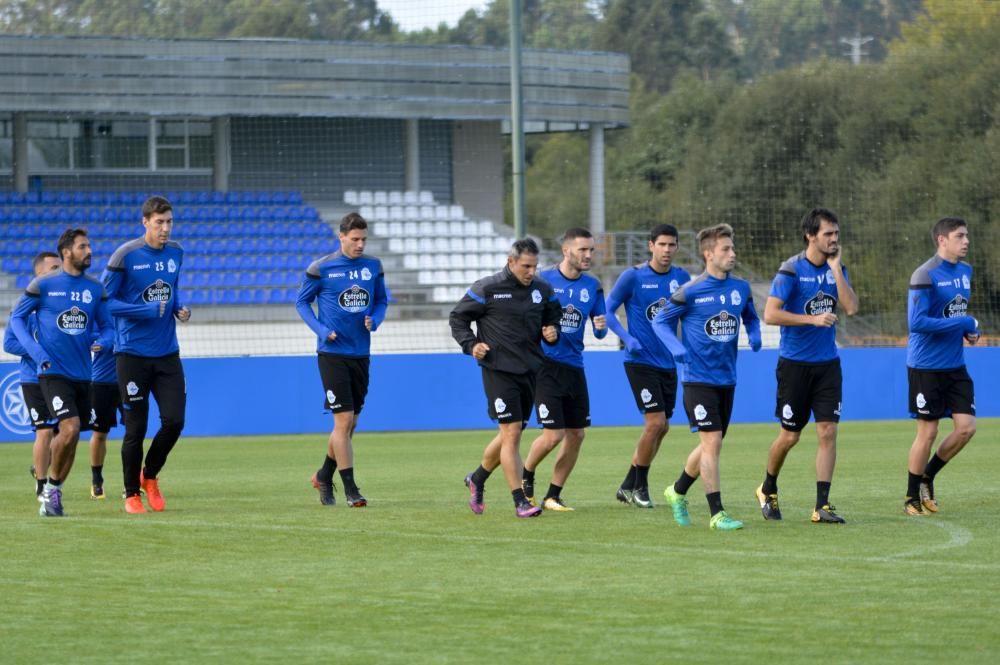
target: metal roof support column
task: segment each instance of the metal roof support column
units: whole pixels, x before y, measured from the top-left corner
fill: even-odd
[[[521,47],[522,43],[521,12],[521,0],[511,0],[510,5],[510,53],[511,121],[513,197],[513,217],[515,236],[518,240],[526,236],[526,206],[524,173],[525,169],[522,86]]]
[[[591,123],[590,128],[590,161],[589,168],[590,190],[590,230],[594,233],[605,233],[605,187],[604,172],[605,168],[604,157],[604,126],[599,123]]]
[[[410,118],[405,120],[405,189],[408,191],[420,191],[420,162],[419,139],[419,120],[415,118]]]
[[[28,157],[28,143],[26,113],[16,111],[13,115],[13,164],[14,186],[16,191],[23,193],[28,192],[28,174],[29,170]]]
[[[229,116],[220,116],[212,118],[212,129],[214,141],[213,184],[213,191],[229,192],[229,176],[231,161],[231,147],[230,120]]]

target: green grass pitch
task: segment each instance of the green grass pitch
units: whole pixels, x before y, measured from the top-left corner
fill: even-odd
[[[906,518],[901,511],[906,456],[914,430],[911,422],[843,423],[832,500],[849,522],[845,527],[809,523],[814,491],[814,430],[808,427],[779,479],[784,523],[763,522],[753,497],[776,426],[734,425],[722,450],[722,491],[727,510],[748,524],[741,532],[711,532],[700,482],[691,491],[694,528],[677,528],[661,498],[696,438],[679,426],[668,435],[650,474],[656,510],[626,507],[614,501],[639,429],[593,428],[563,498],[578,511],[517,520],[500,471],[488,482],[485,514],[471,515],[461,478],[475,467],[491,432],[359,434],[355,441],[357,481],[371,503],[366,509],[322,508],[307,480],[323,455],[325,436],[182,439],[161,478],[168,511],[131,517],[122,512],[118,442],[112,441],[106,473],[109,499],[91,501],[86,444],[82,443],[65,492],[66,519],[40,519],[27,472],[31,454],[28,445],[0,445],[0,663],[164,663],[602,663],[1000,663],[1000,565],[998,421],[983,419],[977,436],[937,480],[942,512],[929,518]],[[549,481],[552,456],[537,471],[540,494]],[[522,454],[536,432],[528,430]]]

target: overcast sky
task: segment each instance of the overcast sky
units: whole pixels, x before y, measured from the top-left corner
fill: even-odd
[[[487,4],[486,0],[378,0],[378,6],[392,15],[395,21],[406,31],[418,30],[427,27],[435,27],[442,21],[454,27],[459,18],[470,8],[481,9]]]

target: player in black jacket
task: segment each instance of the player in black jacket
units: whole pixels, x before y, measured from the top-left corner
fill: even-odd
[[[534,517],[542,511],[527,500],[521,487],[522,463],[519,448],[521,437],[533,407],[535,375],[545,359],[539,342],[555,343],[558,339],[562,309],[549,283],[536,278],[539,249],[532,239],[521,239],[513,244],[504,270],[476,282],[450,314],[451,333],[465,353],[473,356],[481,367],[490,418],[499,423],[499,432],[485,449],[480,467],[464,478],[470,493],[469,506],[475,514],[483,513],[485,480],[498,465],[502,466],[511,491],[518,517]],[[475,320],[477,333],[470,326]]]

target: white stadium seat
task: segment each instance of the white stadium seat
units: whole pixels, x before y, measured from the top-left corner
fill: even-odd
[[[425,205],[420,207],[419,214],[419,219],[430,221],[434,219],[434,206]]]
[[[419,217],[419,207],[412,205],[407,205],[404,209],[404,215],[405,219],[412,220],[417,220]]]
[[[372,219],[374,216],[374,208],[369,205],[362,205],[358,211],[360,215],[366,219]]]
[[[445,237],[449,235],[449,227],[447,222],[443,221],[435,221],[433,224],[433,234],[440,236]]]
[[[343,200],[345,204],[352,205],[358,205],[358,192],[354,190],[345,190]]]
[[[393,205],[389,207],[389,219],[395,221],[402,221],[404,218],[404,210],[402,206],[397,205]]]
[[[434,204],[434,198],[432,192],[424,190],[419,192],[419,203],[424,204]]]
[[[403,267],[409,270],[413,270],[421,267],[419,264],[419,255],[407,254],[403,256]]]
[[[419,237],[418,240],[418,252],[430,252],[434,251],[433,242],[432,238],[426,237]]]
[[[383,205],[376,205],[373,212],[372,219],[379,221],[387,221],[389,218],[389,210],[387,206]]]
[[[363,190],[358,193],[358,204],[365,205],[369,205],[373,203],[372,191]]]
[[[419,198],[418,193],[414,191],[404,191],[403,197],[404,203],[409,205],[419,203]]]
[[[455,220],[461,220],[465,218],[464,210],[463,206],[459,205],[451,205],[449,208],[449,215],[450,219]]]
[[[386,191],[375,191],[373,194],[373,202],[378,205],[386,205],[388,202],[388,197]]]
[[[429,254],[420,254],[418,257],[418,264],[421,269],[432,269],[434,266],[434,257]]]
[[[449,247],[448,251],[455,252],[460,252],[464,251],[464,239],[460,237],[452,236],[448,236],[448,241]]]
[[[409,237],[418,237],[418,226],[416,222],[410,221],[403,223],[402,234]]]
[[[403,197],[402,192],[398,191],[388,191],[388,203],[391,205],[403,205]]]

